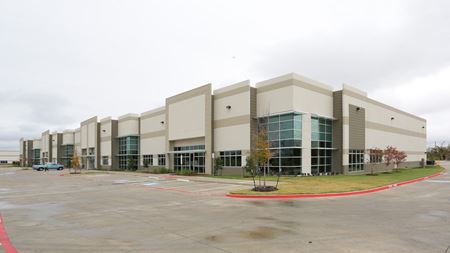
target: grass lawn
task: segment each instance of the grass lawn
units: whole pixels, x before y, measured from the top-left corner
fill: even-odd
[[[399,171],[390,173],[381,173],[375,176],[367,175],[348,175],[326,176],[302,177],[281,177],[279,182],[284,182],[278,186],[279,190],[274,192],[264,193],[255,192],[248,189],[230,192],[233,193],[258,195],[279,194],[294,194],[317,193],[330,193],[354,191],[373,188],[401,182],[431,175],[442,171],[443,168],[436,166],[429,166],[431,167],[422,168],[400,169]],[[243,179],[242,177],[222,177],[224,178]],[[276,177],[268,177],[270,181],[276,180]],[[244,178],[247,179],[253,180],[250,178]]]

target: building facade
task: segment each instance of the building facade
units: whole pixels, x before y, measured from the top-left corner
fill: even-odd
[[[164,106],[139,114],[126,114],[115,120],[110,117],[98,121],[96,116],[83,121],[78,129],[60,134],[44,132],[40,138],[32,141],[21,139],[21,151],[32,163],[38,160],[45,162],[50,157],[54,160],[68,164],[69,153],[77,152],[81,157],[81,165],[87,169],[128,169],[166,167],[173,171],[189,170],[199,174],[213,174],[213,159],[219,156],[223,162],[222,174],[243,174],[246,158],[255,147],[254,138],[258,130],[265,129],[272,155],[269,166],[271,171],[286,174],[327,174],[332,173],[355,174],[367,172],[371,149],[393,146],[407,153],[407,158],[402,167],[418,167],[426,156],[426,120],[369,98],[365,92],[346,84],[339,90],[302,76],[292,73],[251,85],[249,80],[215,90],[208,84],[174,96],[167,98]],[[384,165],[376,165],[378,170],[389,169]],[[29,143],[27,149],[24,142]],[[56,147],[48,143],[56,143]]]
[[[5,150],[0,150],[0,165],[12,164],[13,163],[18,162],[22,162],[21,150],[17,151]]]

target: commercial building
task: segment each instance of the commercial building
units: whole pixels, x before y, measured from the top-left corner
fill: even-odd
[[[167,98],[164,106],[139,114],[126,114],[116,120],[109,117],[99,121],[94,117],[82,122],[79,129],[58,134],[56,140],[57,145],[73,145],[73,150],[81,155],[82,167],[89,169],[112,169],[166,167],[172,170],[190,170],[200,174],[213,174],[213,157],[220,157],[224,164],[222,174],[242,174],[246,162],[246,158],[255,147],[254,138],[259,129],[265,129],[273,156],[270,162],[270,169],[276,172],[280,171],[285,174],[315,174],[342,173],[346,174],[363,173],[368,170],[366,163],[380,158],[370,156],[366,151],[376,148],[396,147],[407,153],[407,160],[400,165],[410,167],[419,166],[425,157],[426,147],[426,120],[369,98],[365,92],[347,85],[336,91],[329,86],[299,75],[292,73],[251,85],[249,80],[215,90],[208,84],[174,96]],[[48,142],[55,140],[46,130],[39,139],[32,141],[32,161],[39,159],[44,162],[47,157],[57,158],[65,153],[50,149]],[[384,165],[375,165],[377,170],[389,169]],[[24,148],[20,152],[30,152]],[[65,159],[69,158],[66,152]]]

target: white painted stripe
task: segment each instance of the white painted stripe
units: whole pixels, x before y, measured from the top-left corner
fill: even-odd
[[[207,188],[203,189],[201,189],[193,191],[194,192],[204,192],[216,190],[223,189],[229,189],[237,187],[242,187],[242,185],[223,185],[223,186]]]
[[[450,183],[450,180],[426,180],[426,182],[443,183]]]
[[[186,179],[176,179],[176,181],[186,182],[190,182],[190,180]]]

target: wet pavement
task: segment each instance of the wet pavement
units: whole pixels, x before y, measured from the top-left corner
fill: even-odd
[[[57,171],[41,172],[12,168],[0,170],[0,209],[5,227],[14,246],[21,252],[409,252],[444,252],[450,243],[450,174],[428,180],[372,194],[337,198],[275,200],[250,200],[225,198],[224,194],[232,190],[250,187],[248,182],[236,180],[222,180],[127,173],[104,173],[85,175],[69,175]]]

